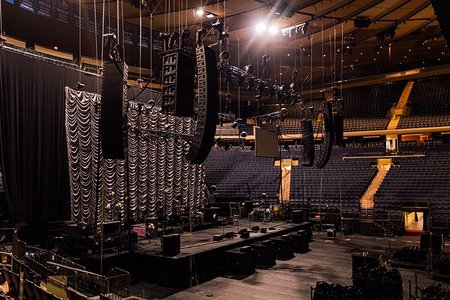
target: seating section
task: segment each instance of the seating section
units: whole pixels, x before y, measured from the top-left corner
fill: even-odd
[[[342,96],[344,100],[344,131],[350,132],[353,131],[379,130],[386,129],[390,119],[386,117],[389,110],[399,99],[404,87],[404,82],[390,82],[392,83],[387,83],[368,86],[357,87],[345,89],[342,92]]]
[[[450,75],[449,75],[424,78],[416,80],[414,83],[408,102],[411,108],[410,116],[401,117],[400,121],[397,128],[433,127],[442,126],[450,126]]]
[[[259,197],[262,193],[266,193],[269,198],[275,198],[278,193],[279,183],[279,168],[274,166],[274,159],[268,158],[255,157],[255,151],[211,151],[205,163],[206,181],[207,185],[216,185],[215,198],[220,199],[229,200],[246,199],[255,197]]]
[[[296,167],[292,169],[291,186],[291,202],[303,204],[317,209],[324,208],[342,208],[343,212],[353,213],[359,211],[359,200],[378,170],[372,165],[376,165],[376,159],[363,159],[343,160],[343,156],[359,154],[357,155],[363,155],[367,152],[374,154],[379,154],[383,151],[380,149],[339,149],[337,148],[332,150],[332,155],[327,165],[322,169],[318,169],[314,167]]]
[[[412,147],[405,148],[411,152],[424,152],[426,156],[414,158],[399,158],[396,162],[396,166],[392,167],[385,178],[382,185],[375,195],[375,210],[401,211],[402,207],[411,206],[419,206],[430,207],[432,219],[433,223],[440,222],[445,222],[450,216],[450,207],[448,204],[450,201],[450,152],[448,145],[442,146]]]
[[[404,82],[392,82],[388,83],[343,89],[342,94],[344,101],[344,131],[348,132],[386,129],[390,119],[386,116],[389,110],[399,99],[405,84]],[[301,108],[298,103],[293,105],[280,106],[274,105],[264,106],[262,112],[266,114],[279,110],[283,107],[287,109],[287,114],[282,125],[281,133],[286,134],[296,134],[300,133],[300,124]],[[315,98],[313,99],[305,99],[305,107],[314,107],[314,120],[316,119],[321,110],[322,100]],[[321,132],[321,122],[314,121],[314,132]],[[261,127],[270,130],[275,130],[275,125],[266,124]]]

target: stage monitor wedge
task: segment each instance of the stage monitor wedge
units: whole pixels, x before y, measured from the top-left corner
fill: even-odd
[[[127,88],[126,83],[128,76],[128,68],[126,64],[122,62],[113,62],[105,61],[103,68],[103,75],[101,97],[101,105],[100,128],[101,140],[103,155],[105,159],[125,159],[124,146],[124,129],[125,110],[124,106],[127,95]]]
[[[279,155],[278,142],[278,136],[277,132],[263,129],[256,127],[255,138],[255,147],[256,157],[260,157],[279,158],[280,154]]]

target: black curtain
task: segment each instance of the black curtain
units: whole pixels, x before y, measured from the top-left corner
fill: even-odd
[[[65,131],[64,86],[76,86],[80,78],[77,71],[0,49],[0,165],[2,165],[5,196],[11,218],[15,224],[69,219],[70,215],[68,164]],[[88,90],[98,91],[100,81],[93,76],[82,75],[81,80]]]

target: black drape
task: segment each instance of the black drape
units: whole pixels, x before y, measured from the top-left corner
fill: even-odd
[[[3,177],[6,199],[11,217],[15,223],[25,223],[68,219],[70,215],[68,164],[65,131],[64,86],[75,86],[80,77],[77,71],[27,57],[0,48],[0,164],[3,168]],[[81,80],[89,90],[98,91],[99,81],[93,76],[82,75]]]

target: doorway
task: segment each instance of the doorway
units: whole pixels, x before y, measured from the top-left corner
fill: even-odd
[[[405,232],[408,233],[422,233],[424,230],[424,212],[422,211],[406,211],[408,212],[404,212],[404,222]]]

